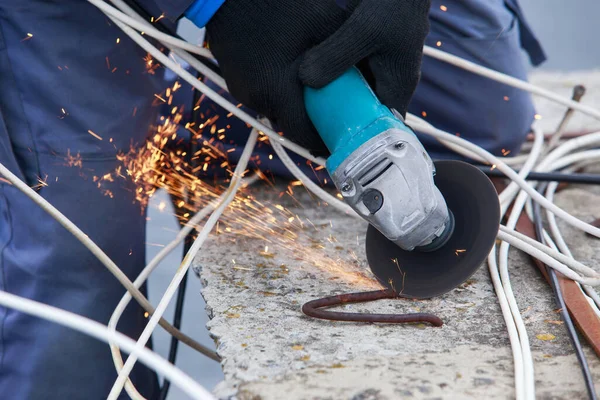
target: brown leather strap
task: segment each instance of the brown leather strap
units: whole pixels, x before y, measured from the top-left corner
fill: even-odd
[[[600,319],[596,314],[583,293],[575,282],[561,274],[557,273],[559,282],[567,308],[574,322],[599,357],[600,355]],[[535,226],[525,212],[521,212],[516,227],[517,231],[532,238],[537,240],[535,230]],[[548,283],[550,282],[545,264],[537,259],[532,257],[533,261],[545,278]],[[493,181],[499,194],[506,186],[501,180],[495,179]]]

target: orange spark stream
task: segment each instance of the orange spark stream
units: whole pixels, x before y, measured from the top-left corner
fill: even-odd
[[[198,178],[197,173],[201,170],[206,171],[209,166],[214,169],[223,168],[229,171],[233,169],[228,158],[231,152],[224,149],[223,141],[216,139],[227,133],[225,129],[217,129],[216,123],[219,116],[201,115],[204,122],[197,125],[190,123],[185,127],[201,146],[193,155],[173,145],[181,141],[177,133],[182,117],[183,107],[175,107],[171,115],[163,117],[161,125],[155,127],[153,136],[140,148],[131,148],[129,152],[116,156],[122,165],[110,173],[93,178],[99,188],[113,194],[105,188],[118,179],[131,179],[136,185],[136,200],[144,208],[148,206],[150,198],[161,188],[170,194],[177,209],[176,215],[182,223],[186,223],[195,212],[215,201],[226,188],[229,180],[211,182]],[[287,257],[299,261],[296,266],[303,268],[310,266],[315,267],[340,280],[365,288],[382,288],[352,250],[335,245],[337,241],[333,235],[315,234],[319,231],[331,231],[330,224],[317,225],[280,204],[259,200],[246,188],[239,192],[220,220],[216,229],[218,234],[231,235],[240,235],[260,240],[264,243],[257,248],[257,254],[271,259],[276,253],[285,252]],[[289,195],[294,201],[294,189],[303,185],[298,181],[293,181],[288,185],[287,190],[269,197],[278,198]],[[264,185],[259,189],[263,192],[267,190],[280,191],[257,169],[257,174],[271,185]],[[177,83],[170,89],[159,98],[171,98],[173,92],[182,87]],[[67,164],[80,166],[80,161],[72,156]],[[260,160],[256,156],[251,161],[256,165],[260,165]],[[329,236],[322,240],[313,239],[317,236]],[[196,160],[196,169],[190,164],[190,160]]]

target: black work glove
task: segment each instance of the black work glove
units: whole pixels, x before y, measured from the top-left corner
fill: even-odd
[[[349,0],[345,8],[340,7],[335,0],[227,0],[207,25],[207,36],[210,48],[218,61],[231,92],[239,101],[268,117],[282,129],[286,137],[318,154],[327,154],[326,148],[307,115],[303,98],[303,84],[318,88],[326,85],[354,65],[359,65],[383,103],[405,115],[409,103],[419,79],[423,45],[429,28],[428,15],[431,0]]]

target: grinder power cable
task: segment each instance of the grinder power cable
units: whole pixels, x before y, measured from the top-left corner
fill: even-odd
[[[485,174],[470,164],[459,161],[439,161],[434,163],[410,127],[405,124],[401,115],[382,104],[358,70],[354,66],[333,82],[320,89],[306,87],[304,91],[306,109],[314,125],[331,153],[326,165],[328,172],[347,203],[370,224],[366,238],[366,250],[369,266],[380,283],[403,297],[416,298],[429,298],[447,293],[467,280],[483,263],[495,242],[500,222],[500,206],[495,188]]]

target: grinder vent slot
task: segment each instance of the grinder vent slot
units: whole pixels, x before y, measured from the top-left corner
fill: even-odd
[[[361,186],[366,187],[386,172],[393,164],[393,162],[386,158],[381,160],[376,164],[371,167],[367,172],[358,178],[358,182],[359,182]]]

